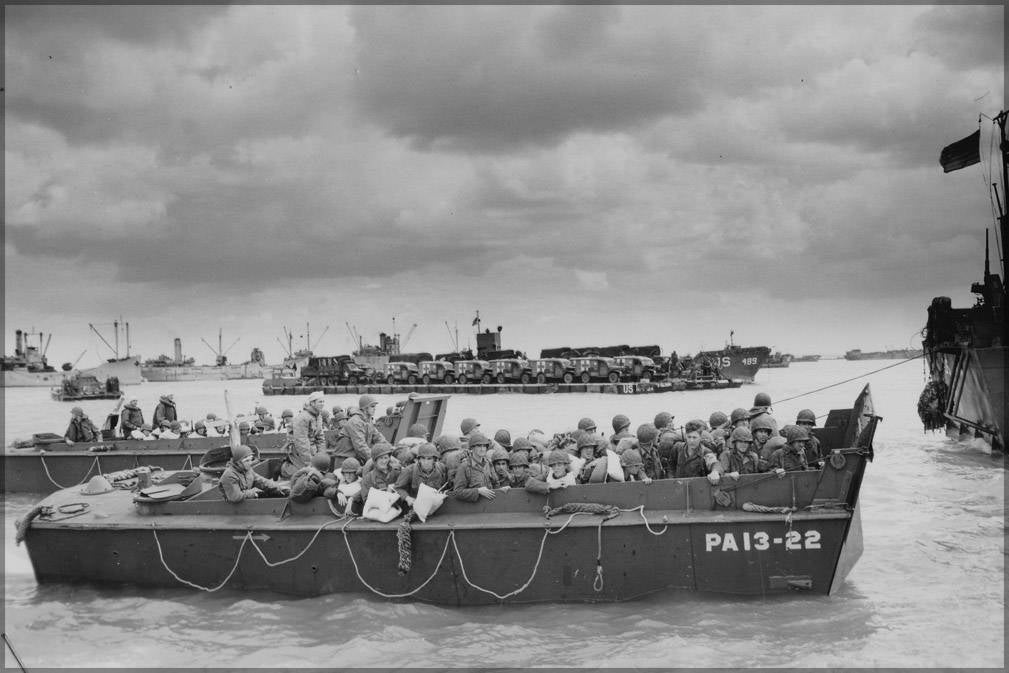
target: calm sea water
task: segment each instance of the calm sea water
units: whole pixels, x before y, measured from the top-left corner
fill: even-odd
[[[919,360],[774,407],[777,418],[790,420],[805,406],[818,413],[850,406],[866,380],[872,385],[877,412],[885,418],[876,435],[876,460],[869,466],[861,495],[865,552],[840,592],[830,597],[791,596],[745,599],[672,591],[624,604],[511,606],[460,609],[387,602],[371,596],[346,594],[307,599],[224,590],[212,594],[186,589],[158,590],[36,584],[25,548],[14,546],[14,524],[40,497],[15,494],[4,500],[5,630],[26,667],[339,666],[597,666],[1004,667],[1004,462],[992,458],[979,443],[956,443],[939,434],[923,434],[914,406],[925,379]],[[756,384],[733,390],[642,395],[456,396],[450,402],[445,428],[455,430],[466,415],[479,419],[485,429],[560,431],[587,414],[605,429],[613,415],[625,412],[636,426],[664,410],[676,414],[676,423],[741,406],[748,408],[758,390],[783,399],[883,367],[895,361],[830,361],[760,371]],[[286,407],[298,410],[303,398],[262,396],[259,381],[140,385],[130,388],[149,417],[161,392],[174,392],[182,418],[199,418],[209,411],[225,413],[223,391],[228,388],[235,411],[250,411],[260,400],[276,414]],[[47,389],[5,389],[4,441],[30,436],[33,431],[64,431],[71,404],[50,401]],[[108,402],[82,404],[95,419],[104,419]],[[349,396],[331,396],[330,404],[355,404]],[[383,407],[398,398],[379,397]],[[17,666],[5,651],[7,667]]]

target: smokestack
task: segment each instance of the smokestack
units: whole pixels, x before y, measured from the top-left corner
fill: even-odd
[[[176,364],[181,365],[183,360],[182,361],[182,357],[181,338],[174,338],[174,358]]]
[[[15,356],[23,356],[23,332],[20,330],[16,330],[16,347]]]

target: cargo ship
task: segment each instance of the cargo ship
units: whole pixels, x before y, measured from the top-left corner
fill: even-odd
[[[134,385],[142,382],[139,359],[135,356],[109,359],[94,367],[76,370],[71,363],[64,363],[59,370],[49,365],[46,355],[52,334],[39,333],[16,330],[16,341],[14,356],[4,356],[0,362],[2,367],[4,388],[21,387],[52,387],[61,385],[64,377],[74,374],[93,377],[103,382],[111,378],[118,379],[119,385]],[[29,338],[38,334],[39,346],[29,345]]]
[[[911,359],[923,356],[923,350],[919,349],[895,349],[883,351],[865,352],[859,349],[853,349],[848,351],[844,355],[844,359],[849,360],[891,359]]]
[[[1004,454],[1007,417],[1006,389],[1009,385],[1006,351],[1009,344],[1009,322],[1006,315],[1007,293],[1004,283],[1009,219],[1004,209],[1009,188],[1009,143],[1006,136],[1007,111],[1002,111],[992,121],[999,127],[1001,163],[1001,199],[996,184],[992,186],[998,210],[997,225],[1001,244],[1002,276],[991,272],[987,228],[983,280],[972,284],[971,292],[977,296],[976,304],[968,308],[953,308],[950,297],[941,296],[933,298],[927,312],[928,318],[923,335],[923,348],[928,367],[929,380],[919,399],[918,410],[925,429],[973,434],[990,443],[992,451]],[[944,148],[939,161],[946,173],[980,162],[980,130]]]
[[[181,339],[174,338],[174,358],[162,354],[159,358],[146,360],[141,367],[141,373],[144,379],[151,382],[209,381],[245,379],[262,379],[275,372],[268,364],[260,348],[252,348],[249,361],[239,364],[229,364],[225,351],[221,346],[221,337],[219,333],[219,348],[215,351],[216,361],[214,365],[196,365],[194,358],[183,358]]]
[[[695,356],[695,360],[703,360],[707,358],[714,363],[718,370],[720,376],[734,382],[752,383],[757,372],[765,363],[771,354],[770,348],[766,346],[751,346],[747,347],[736,345],[733,340],[734,331],[730,331],[730,340],[722,350],[714,351],[701,351]]]

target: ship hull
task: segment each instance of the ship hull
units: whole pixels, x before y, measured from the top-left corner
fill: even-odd
[[[118,377],[120,385],[136,385],[143,382],[142,371],[138,357],[130,357],[103,363],[93,368],[80,370],[82,375],[91,375],[103,382],[110,377]]]
[[[65,373],[61,371],[45,372],[32,372],[12,370],[5,370],[3,373],[3,388],[22,387],[52,387],[61,384],[64,377]]]
[[[258,364],[244,364],[240,365],[212,366],[194,366],[140,367],[143,378],[150,382],[208,381],[252,379],[262,379],[273,370]]]
[[[719,367],[720,375],[726,379],[739,382],[752,383],[758,371],[765,364],[771,352],[768,347],[762,346],[758,347],[732,347],[717,351],[702,351],[694,360],[709,357],[715,360]]]

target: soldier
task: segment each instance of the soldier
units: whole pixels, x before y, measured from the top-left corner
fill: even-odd
[[[363,502],[371,488],[393,492],[400,473],[400,468],[392,463],[393,446],[383,441],[372,446],[372,463],[370,469],[366,466],[362,481],[361,490],[355,498]]]
[[[766,471],[768,462],[775,451],[785,446],[786,440],[782,435],[774,435],[767,440],[760,449],[759,454],[764,471]]]
[[[601,441],[606,442],[601,436],[586,432],[582,432],[578,436],[576,448],[578,454],[575,460],[570,461],[578,483],[588,483],[596,465],[595,461],[599,457],[598,452]],[[605,449],[603,455],[605,456]]]
[[[644,466],[642,458],[639,452],[635,449],[628,449],[621,454],[621,465],[623,469],[625,482],[640,481],[646,484],[651,483],[652,479],[643,471]]]
[[[499,446],[492,449],[488,452],[488,458],[491,464],[492,471],[491,478],[491,487],[495,489],[501,489],[506,490],[510,488],[511,482],[511,475],[509,469],[509,453],[502,447]]]
[[[447,471],[443,463],[437,461],[438,451],[433,444],[424,442],[417,448],[417,461],[401,471],[395,485],[396,491],[407,504],[412,506],[417,495],[420,484],[424,484],[436,490],[441,490],[447,482]]]
[[[310,464],[298,470],[291,478],[290,499],[295,502],[306,503],[323,492],[323,481],[330,472],[331,460],[327,453],[317,453],[311,457]]]
[[[531,476],[529,469],[529,461],[524,450],[519,452],[513,452],[509,457],[508,463],[510,476],[509,485],[514,488],[524,488]]]
[[[141,436],[138,438],[147,441],[153,441],[158,438],[153,434],[153,429],[150,423],[144,423],[141,428]]]
[[[163,420],[172,421],[177,419],[177,412],[173,394],[165,394],[160,397],[159,402],[154,411],[152,418],[152,425],[156,427],[160,427]]]
[[[806,443],[808,439],[808,433],[805,427],[794,425],[787,427],[787,433],[784,439],[786,443],[783,447],[776,449],[771,455],[768,461],[768,468],[783,476],[785,472],[805,470],[809,467],[806,460]]]
[[[479,428],[480,424],[473,418],[464,418],[460,425],[461,433],[460,439],[465,447],[468,445],[468,439],[471,433]]]
[[[503,448],[509,453],[512,449],[512,439],[509,431],[505,429],[500,429],[495,433],[494,440],[495,444]]]
[[[334,447],[334,453],[338,465],[341,460],[347,457],[356,457],[359,462],[366,463],[371,457],[371,450],[379,440],[385,441],[378,430],[371,421],[371,415],[378,403],[371,395],[362,395],[359,400],[359,406],[350,408],[349,419],[344,426]]]
[[[335,499],[340,507],[346,509],[350,500],[346,494],[355,483],[361,481],[361,465],[355,458],[351,457],[344,460],[337,473],[326,476],[323,481],[323,496],[331,500]]]
[[[527,467],[529,476],[540,478],[545,477],[545,472],[540,462],[540,457],[535,445],[529,440],[523,437],[519,437],[514,440],[510,457],[520,456],[524,460]],[[511,460],[509,464],[511,467]]]
[[[471,430],[469,438],[469,454],[461,460],[453,479],[453,496],[458,499],[469,502],[476,502],[481,497],[494,500],[495,494],[491,487],[492,480],[491,467],[486,458],[490,440],[477,430]]]
[[[527,480],[525,487],[526,491],[545,495],[554,490],[565,488],[576,483],[575,477],[570,471],[570,460],[566,452],[556,449],[549,453],[546,460],[549,469],[542,480],[532,477]]]
[[[739,427],[749,427],[749,414],[746,409],[740,408],[736,408],[731,412],[730,419],[730,430],[733,430]]]
[[[584,432],[592,433],[596,433],[597,429],[596,423],[590,418],[585,417],[580,419],[576,428]]]
[[[212,413],[206,413],[205,424],[207,431],[207,436],[212,437],[219,437],[225,435],[226,425],[217,418],[216,414]]]
[[[711,441],[717,456],[727,447],[727,439],[731,433],[729,416],[720,411],[715,411],[710,415],[709,421]]]
[[[435,446],[439,450],[441,462],[445,465],[450,480],[453,479],[456,472],[463,457],[462,450],[462,445],[460,439],[454,435],[442,435],[435,439]]]
[[[667,428],[671,429],[672,420],[676,417],[668,412],[659,412],[655,417],[653,423],[661,436]]]
[[[720,477],[721,467],[715,454],[701,443],[704,424],[701,420],[690,420],[685,427],[685,441],[677,443],[673,453],[669,471],[675,478],[706,476],[712,484],[718,484]]]
[[[256,424],[260,428],[261,432],[272,432],[276,429],[276,424],[275,420],[264,406],[257,406],[255,412],[257,417]]]
[[[176,419],[170,422],[164,421],[162,423],[162,429],[158,439],[179,439],[181,436],[181,424]],[[164,426],[167,422],[167,428]]]
[[[100,438],[100,434],[97,428],[80,407],[73,407],[71,410],[71,420],[65,433],[64,440],[68,445],[72,445],[78,442],[91,442],[96,441]]]
[[[291,441],[287,445],[286,456],[281,466],[281,477],[289,478],[300,469],[309,465],[312,456],[325,450],[325,442],[321,414],[325,407],[325,400],[323,392],[312,392],[304,406],[301,412],[294,421]]]
[[[629,430],[631,424],[630,420],[626,415],[618,414],[612,420],[612,425],[614,433],[609,440],[612,447],[615,448],[623,438],[632,436]]]
[[[293,431],[293,423],[294,415],[293,411],[289,409],[285,409],[281,415],[281,420],[277,428],[279,432],[289,433]]]
[[[152,434],[157,438],[161,439],[163,435],[169,433],[170,431],[171,422],[163,419],[158,426],[154,429]]]
[[[812,428],[816,426],[816,415],[811,409],[803,409],[798,412],[796,419],[795,424],[806,428],[809,436],[806,452],[807,462],[810,466],[815,465],[819,467],[823,467],[824,459],[819,439],[812,433]]]
[[[752,474],[764,471],[762,463],[757,453],[752,450],[753,441],[752,434],[748,428],[741,427],[732,431],[729,440],[728,445],[719,458],[722,468],[722,474],[737,480],[740,474]]]
[[[257,474],[252,468],[255,459],[252,449],[243,444],[232,450],[232,456],[220,479],[218,486],[225,500],[231,503],[239,503],[248,499],[254,499],[265,493],[269,495],[286,495],[286,491],[276,483]]]
[[[140,430],[144,423],[143,413],[139,408],[137,398],[132,398],[124,406],[120,418],[120,427],[124,438],[131,438],[134,432]]]
[[[772,434],[778,434],[778,424],[771,414],[771,397],[766,393],[761,392],[756,394],[754,399],[753,406],[749,412],[751,427],[751,431],[753,428],[752,423],[755,418],[766,417],[770,420],[772,427]]]
[[[636,449],[643,466],[643,472],[650,480],[661,479],[666,476],[657,444],[659,433],[658,429],[652,424],[641,424],[637,429],[637,444]]]
[[[754,442],[753,449],[760,455],[763,460],[767,460],[770,454],[764,452],[764,447],[766,443],[773,435],[777,435],[776,426],[770,416],[765,414],[761,414],[751,419],[749,425]]]
[[[205,421],[201,419],[202,420],[197,420],[194,426],[194,434],[201,437],[207,437],[207,427]]]

